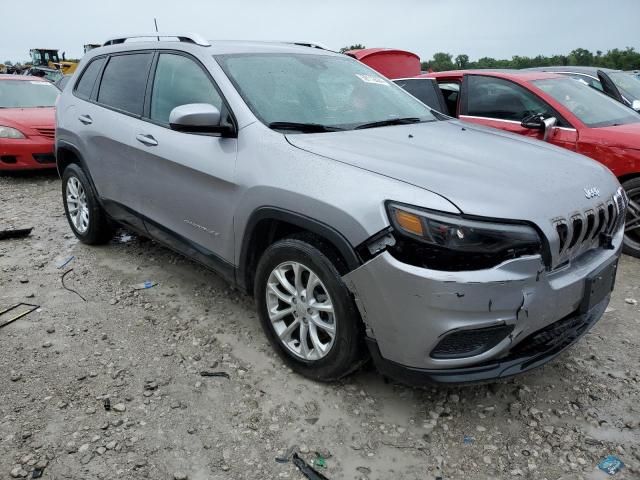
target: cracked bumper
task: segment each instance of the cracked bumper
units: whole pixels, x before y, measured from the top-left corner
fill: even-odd
[[[622,231],[614,239],[615,250],[596,249],[585,253],[564,268],[550,272],[546,271],[540,257],[534,256],[512,260],[491,269],[465,272],[446,272],[425,269],[404,264],[385,252],[345,276],[344,280],[352,292],[366,326],[369,347],[379,369],[393,377],[399,377],[402,370],[416,383],[416,376],[429,381],[454,382],[477,381],[513,375],[545,363],[577,340],[601,317],[609,300],[609,295],[587,310],[583,308],[586,281],[598,268],[615,263],[620,254]],[[431,352],[445,335],[453,331],[478,329],[498,325],[513,326],[513,331],[493,347],[477,355],[460,358],[432,358]],[[568,320],[586,327],[564,333],[552,347],[515,356],[515,351],[535,334],[562,320]]]

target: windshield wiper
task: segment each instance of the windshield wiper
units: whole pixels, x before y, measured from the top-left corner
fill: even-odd
[[[367,123],[356,126],[354,129],[362,129],[379,127],[395,125],[401,125],[417,123],[421,122],[421,119],[417,117],[408,117],[404,118],[396,118],[385,120]]]
[[[302,123],[294,122],[278,121],[276,122],[272,122],[268,124],[269,128],[281,130],[291,130],[300,131],[306,133],[329,132],[333,132],[345,130],[343,128],[330,126],[314,123]]]

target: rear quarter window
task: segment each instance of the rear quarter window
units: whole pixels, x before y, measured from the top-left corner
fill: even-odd
[[[150,52],[140,53],[119,55],[111,57],[104,71],[98,95],[98,103],[138,116],[143,114],[144,99],[149,70],[154,55]]]
[[[93,90],[97,78],[107,58],[102,57],[94,60],[86,67],[82,74],[82,75],[75,88],[75,94],[79,97],[85,99],[89,99]],[[62,83],[64,79],[60,81],[60,87],[61,89],[65,86]]]

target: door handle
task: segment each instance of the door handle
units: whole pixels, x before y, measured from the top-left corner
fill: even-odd
[[[88,125],[93,123],[93,122],[92,118],[88,115],[82,115],[78,117],[78,120],[85,125]]]
[[[147,146],[156,146],[159,144],[158,143],[152,135],[142,134],[138,134],[136,137],[137,140]]]

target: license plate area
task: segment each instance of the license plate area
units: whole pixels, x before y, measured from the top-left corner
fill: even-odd
[[[618,258],[615,259],[596,270],[589,275],[586,280],[584,294],[580,309],[580,313],[585,313],[606,298],[613,289],[616,277],[618,262]]]

